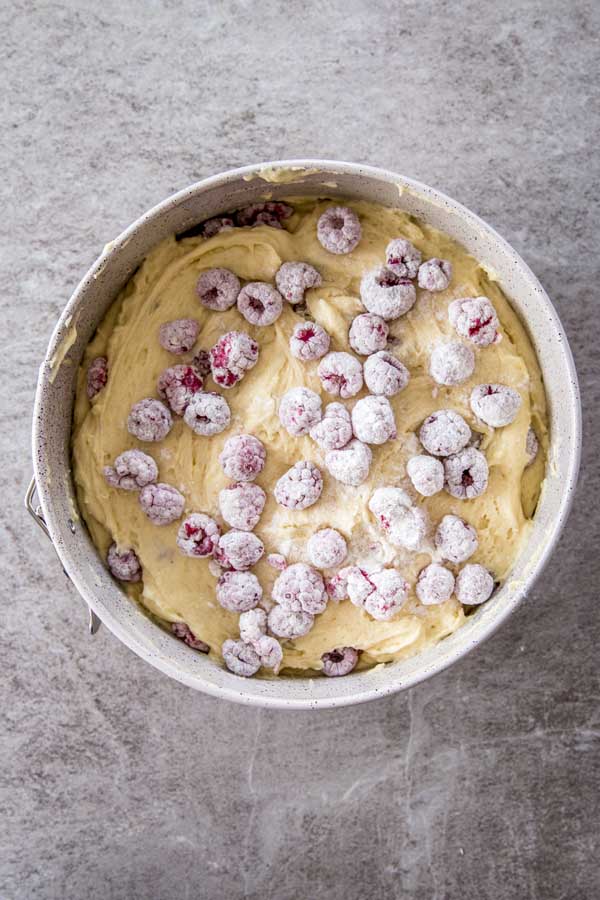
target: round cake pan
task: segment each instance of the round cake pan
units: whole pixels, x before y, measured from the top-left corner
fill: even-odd
[[[523,600],[550,557],[567,518],[576,481],[580,456],[581,411],[576,373],[568,343],[554,307],[532,271],[496,231],[463,206],[438,191],[397,174],[371,167],[335,161],[297,160],[253,165],[208,178],[170,197],[144,215],[107,246],[76,289],[57,324],[39,373],[33,421],[33,454],[35,487],[40,503],[39,512],[66,572],[92,611],[124,644],[164,673],[189,686],[215,696],[253,705],[289,708],[325,708],[367,701],[410,687],[457,661],[495,631]],[[152,622],[119,588],[106,569],[79,514],[71,471],[70,442],[76,373],[86,347],[106,311],[148,252],[167,236],[186,230],[209,217],[263,199],[306,196],[365,200],[405,210],[455,238],[494,275],[527,328],[540,362],[548,398],[551,436],[546,475],[531,534],[505,584],[458,631],[417,656],[339,679],[290,677],[242,679],[189,648]]]

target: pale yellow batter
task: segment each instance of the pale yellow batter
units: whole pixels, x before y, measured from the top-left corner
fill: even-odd
[[[101,470],[123,451],[136,446],[151,454],[159,465],[159,481],[175,485],[186,497],[186,512],[201,511],[218,517],[217,493],[228,483],[217,458],[227,437],[241,432],[254,434],[265,444],[268,462],[257,480],[269,497],[256,532],[265,544],[265,554],[282,552],[290,562],[307,561],[306,541],[318,528],[335,527],[348,539],[351,562],[395,564],[411,585],[411,598],[393,621],[379,622],[349,602],[331,603],[305,637],[284,644],[283,672],[320,669],[322,653],[346,645],[362,649],[360,668],[414,654],[459,628],[465,616],[455,597],[438,606],[421,606],[413,592],[417,574],[436,554],[401,551],[385,542],[366,505],[376,486],[401,485],[426,507],[434,526],[445,513],[458,514],[477,528],[480,549],[469,561],[484,564],[499,581],[505,579],[528,534],[544,474],[547,433],[546,401],[540,372],[528,335],[497,284],[455,241],[402,212],[364,203],[349,203],[360,217],[363,235],[359,246],[348,256],[331,255],[316,241],[316,220],[331,202],[293,199],[296,212],[283,231],[265,226],[225,231],[211,238],[168,239],[155,248],[116,301],[88,348],[79,376],[73,438],[73,466],[81,511],[103,558],[111,541],[136,550],[143,567],[143,584],[125,588],[156,616],[168,622],[183,621],[209,646],[216,661],[225,638],[238,638],[238,616],[221,608],[215,598],[215,579],[206,560],[184,557],[175,544],[179,522],[162,528],[152,524],[139,507],[137,494],[108,487]],[[282,261],[303,260],[320,270],[324,286],[307,292],[309,312],[332,336],[332,350],[348,350],[348,327],[360,311],[359,284],[363,272],[383,262],[387,242],[402,235],[419,247],[425,259],[437,256],[452,261],[453,275],[449,290],[431,295],[419,289],[415,307],[391,325],[392,349],[411,371],[409,386],[392,399],[399,439],[374,448],[370,480],[357,488],[343,486],[325,472],[322,450],[308,437],[292,438],[281,427],[277,413],[280,397],[291,387],[304,385],[321,394],[324,404],[335,399],[321,391],[316,362],[302,363],[291,356],[287,341],[300,316],[287,304],[275,325],[260,329],[249,325],[234,308],[222,314],[204,309],[197,300],[194,286],[201,271],[217,266],[231,269],[243,280],[272,282]],[[260,345],[259,362],[237,386],[224,392],[232,411],[231,427],[213,438],[198,436],[177,416],[171,433],[160,444],[141,444],[126,431],[127,415],[135,401],[157,395],[156,382],[163,369],[180,361],[160,347],[157,334],[162,322],[187,316],[201,322],[197,348],[210,348],[225,331],[246,330]],[[481,446],[491,470],[487,491],[476,500],[460,501],[443,492],[426,499],[415,494],[406,475],[406,459],[422,451],[414,433],[429,414],[440,408],[453,408],[484,436]],[[452,298],[489,296],[501,321],[502,341],[476,352],[476,369],[470,380],[455,388],[438,387],[427,372],[430,352],[439,340],[458,337],[448,322],[447,307]],[[275,481],[300,458],[314,461],[324,473],[325,487],[320,501],[305,511],[290,511],[277,505],[272,494]],[[474,384],[497,381],[518,389],[523,401],[514,423],[494,431],[476,420],[467,401]],[[109,383],[90,404],[86,396],[85,375],[89,361],[100,354],[109,358]],[[535,463],[526,469],[526,434],[531,423],[542,445]],[[254,569],[268,598],[277,573],[263,559]]]

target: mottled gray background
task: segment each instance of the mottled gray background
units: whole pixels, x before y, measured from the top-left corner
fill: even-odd
[[[0,893],[1,900],[132,900],[196,898],[388,898],[590,900],[598,896],[599,599],[598,338],[600,122],[598,4],[584,0],[489,2],[334,0],[206,3],[189,0],[30,2],[0,2],[1,109],[0,302],[3,310],[0,480],[3,698]],[[103,629],[94,639],[87,636],[83,604],[62,574],[52,549],[20,508],[30,473],[29,428],[36,372],[54,322],[79,278],[104,245],[145,209],[190,182],[229,167],[265,159],[315,155],[383,165],[440,187],[492,222],[529,262],[558,306],[576,357],[584,395],[585,457],[578,500],[555,558],[521,610],[498,635],[461,664],[410,692],[354,709],[315,713],[265,712],[217,702],[170,681],[140,660]]]

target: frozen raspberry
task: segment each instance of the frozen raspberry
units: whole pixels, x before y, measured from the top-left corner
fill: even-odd
[[[231,415],[229,406],[225,398],[214,392],[200,392],[192,397],[184,412],[184,421],[197,435],[210,436],[224,431],[230,424]]]
[[[138,556],[133,549],[129,548],[119,551],[116,543],[113,543],[108,550],[107,561],[108,568],[113,576],[119,580],[125,582],[140,582],[142,569]]]
[[[210,648],[208,644],[195,636],[187,624],[183,622],[175,622],[171,624],[171,631],[173,635],[184,642],[191,648],[206,654],[210,653]]]
[[[299,436],[307,434],[311,428],[320,422],[322,417],[321,399],[314,391],[304,387],[297,387],[289,390],[283,395],[279,407],[279,419],[291,436]]]
[[[353,432],[356,438],[365,443],[379,445],[397,437],[397,433],[393,411],[386,397],[370,395],[357,401],[351,413]]]
[[[430,292],[436,292],[446,290],[450,283],[452,275],[452,265],[449,261],[437,258],[431,258],[419,266],[418,275],[418,284],[421,288]]]
[[[302,510],[308,508],[318,501],[323,489],[323,480],[320,470],[311,461],[300,461],[290,468],[284,475],[280,477],[275,486],[274,495],[277,502],[284,507],[295,510]]]
[[[371,574],[365,570],[357,566],[350,566],[345,570],[346,592],[352,604],[359,607],[363,607],[366,599],[375,589],[375,585],[371,578]]]
[[[360,355],[369,355],[384,349],[386,345],[389,331],[387,324],[381,317],[370,313],[364,313],[354,318],[349,331],[349,342],[353,350]]]
[[[363,276],[360,286],[360,294],[363,304],[367,311],[381,317],[386,320],[393,320],[407,313],[412,307],[416,300],[416,291],[413,283],[407,278],[397,275],[389,268],[382,266],[368,272]]]
[[[336,529],[327,528],[318,531],[307,541],[307,553],[312,564],[319,569],[330,569],[339,566],[345,560],[347,553],[347,544],[345,539]]]
[[[464,500],[478,497],[486,490],[488,482],[488,466],[485,455],[473,447],[468,447],[459,453],[449,456],[444,460],[445,482],[445,489],[453,497]]]
[[[222,535],[214,553],[216,562],[224,569],[234,569],[238,571],[244,571],[255,565],[264,553],[264,546],[261,540],[252,533],[241,531],[232,530]]]
[[[346,352],[330,352],[323,358],[318,367],[318,374],[325,391],[334,396],[341,396],[344,400],[354,396],[361,390],[363,384],[362,365],[358,359]]]
[[[279,571],[283,571],[287,566],[287,560],[282,554],[274,553],[268,555],[266,559],[267,564],[273,568]]]
[[[442,490],[444,485],[444,472],[443,465],[440,460],[430,456],[420,455],[409,459],[407,463],[407,473],[415,489],[419,493],[424,496],[429,497],[434,495]]]
[[[262,666],[273,670],[277,675],[283,659],[283,651],[280,644],[274,637],[265,635],[255,640],[252,645],[259,657]]]
[[[163,440],[171,430],[173,422],[170,411],[161,401],[151,398],[146,398],[134,404],[128,417],[127,426],[129,433],[143,442],[157,442]]]
[[[328,352],[330,344],[330,338],[328,334],[319,324],[313,322],[297,323],[290,338],[290,351],[294,357],[303,361],[310,361],[318,359],[322,357]]]
[[[305,290],[319,286],[323,283],[319,272],[312,266],[303,262],[284,262],[276,274],[275,281],[278,289],[281,294],[290,304],[294,305],[303,302]]]
[[[471,430],[463,418],[453,410],[438,410],[427,418],[423,423],[419,432],[419,439],[424,448],[430,453],[436,456],[447,456],[457,453],[465,447],[471,438]]]
[[[364,482],[368,476],[372,459],[372,452],[367,445],[353,438],[344,448],[328,451],[325,457],[325,465],[330,474],[338,481],[346,485],[357,486]]]
[[[443,517],[439,524],[435,534],[435,545],[443,558],[457,564],[464,562],[476,552],[479,544],[476,529],[458,516],[449,514]]]
[[[526,449],[527,459],[526,468],[533,464],[539,451],[539,442],[534,430],[531,426],[528,430],[526,440]]]
[[[224,231],[234,229],[234,219],[228,216],[219,216],[206,220],[200,227],[200,235],[207,239],[210,238]]]
[[[359,570],[359,574],[353,572],[348,581],[350,600],[356,605],[361,607],[375,619],[381,621],[386,621],[392,618],[403,606],[408,594],[409,586],[403,577],[394,569],[384,569],[377,572],[367,574],[363,570]]]
[[[133,449],[120,454],[115,460],[114,467],[108,466],[104,467],[104,476],[109,485],[125,490],[138,490],[148,484],[155,482],[158,476],[158,468],[153,458],[139,450]]]
[[[438,564],[432,563],[420,571],[416,585],[416,594],[421,603],[425,605],[435,605],[443,603],[450,598],[454,590],[455,581],[454,576],[450,570]]]
[[[353,671],[357,664],[359,655],[357,649],[350,647],[341,647],[323,654],[321,658],[323,665],[322,671],[325,676],[330,677],[335,677],[344,676]]]
[[[108,363],[106,357],[96,357],[89,365],[87,372],[87,393],[88,399],[92,399],[103,389],[107,382],[108,374]]]
[[[160,376],[157,383],[157,390],[162,399],[166,399],[173,413],[177,415],[183,415],[192,397],[203,389],[203,378],[198,370],[191,364],[168,367]]]
[[[234,481],[241,482],[249,482],[254,480],[262,471],[265,465],[266,453],[263,445],[255,436],[244,434],[229,438],[226,442],[220,455],[219,460],[225,474]]]
[[[176,541],[179,548],[186,556],[204,558],[212,555],[219,541],[221,530],[218,524],[208,515],[201,513],[192,513],[182,523],[179,529]]]
[[[178,519],[182,515],[185,503],[185,498],[175,487],[162,483],[150,484],[141,489],[139,496],[139,503],[149,520],[154,524],[160,526],[168,525]]]
[[[456,595],[460,602],[465,605],[478,605],[488,600],[494,589],[494,581],[492,576],[487,569],[478,564],[467,564],[459,573],[456,580]]]
[[[245,332],[232,331],[223,335],[211,349],[209,354],[212,374],[215,383],[224,388],[231,388],[243,378],[247,371],[251,370],[257,363],[259,352],[258,344]]]
[[[505,385],[499,384],[481,384],[474,388],[470,397],[470,405],[476,416],[488,425],[496,428],[506,426],[512,423],[518,414],[522,401],[520,394],[515,390]]]
[[[228,638],[222,645],[222,655],[226,666],[234,675],[245,677],[252,677],[260,668],[260,660],[257,654],[251,645],[247,644],[240,640],[235,641]]]
[[[319,218],[317,224],[317,237],[324,249],[333,254],[348,254],[357,246],[361,239],[362,231],[359,219],[355,212],[347,207],[334,206],[327,209]]]
[[[238,530],[251,531],[255,528],[263,511],[266,500],[266,494],[260,486],[252,483],[234,483],[219,492],[219,506],[222,517],[229,526]]]
[[[412,279],[416,278],[422,257],[421,252],[408,240],[402,238],[398,238],[391,241],[386,248],[386,266],[395,274],[403,278]]]
[[[338,572],[330,579],[326,583],[326,591],[331,599],[337,602],[348,598],[348,576],[354,567],[345,567]]]
[[[273,324],[280,317],[283,307],[283,299],[280,293],[271,285],[264,282],[250,282],[240,291],[237,301],[237,306],[240,313],[250,324],[261,327]]]
[[[210,374],[211,370],[210,359],[210,355],[208,351],[204,349],[201,349],[196,352],[189,365],[194,367],[199,373],[200,377],[204,378]]]
[[[246,643],[253,643],[266,633],[267,627],[267,613],[261,608],[257,607],[246,611],[241,614],[239,618],[239,627],[241,639]]]
[[[278,228],[282,228],[282,222],[292,216],[294,211],[291,206],[283,202],[269,201],[270,202],[256,203],[239,210],[235,214],[237,224],[242,227],[260,225],[266,225]]]
[[[159,330],[159,343],[166,351],[178,355],[184,354],[191,350],[197,339],[199,331],[199,323],[193,319],[179,319],[162,324]]]
[[[213,268],[204,272],[199,276],[196,287],[196,292],[201,304],[205,307],[215,311],[223,312],[235,305],[241,287],[239,280],[235,274],[226,268]]]
[[[350,414],[342,404],[334,402],[326,405],[322,420],[310,429],[310,437],[324,450],[341,449],[352,439],[352,427]]]
[[[277,578],[272,589],[272,598],[282,606],[297,611],[304,611],[314,616],[324,611],[327,604],[327,595],[322,577],[316,570],[303,563],[297,563],[287,567]]]
[[[495,309],[487,297],[458,299],[449,304],[448,313],[450,323],[460,335],[469,339],[478,347],[485,347],[498,341],[500,337],[498,330],[499,322]]]
[[[305,635],[312,629],[314,622],[314,616],[308,613],[301,611],[295,611],[287,607],[277,605],[272,608],[268,614],[268,627],[271,632],[281,638],[288,639],[295,639]]]
[[[396,395],[406,387],[410,378],[410,373],[403,363],[392,354],[386,351],[380,351],[370,356],[364,363],[364,379],[369,390],[374,394],[388,397]]]
[[[244,571],[229,571],[223,573],[218,580],[216,588],[216,597],[220,605],[228,611],[242,613],[255,608],[262,598],[263,592],[260,583],[254,574]]]
[[[459,342],[439,343],[431,353],[430,362],[430,373],[436,383],[448,386],[455,386],[467,380],[473,373],[475,366],[475,357],[472,348],[466,344]]]
[[[415,551],[421,548],[429,531],[429,521],[426,511],[419,507],[414,506],[408,494],[403,489],[392,487],[385,487],[375,490],[368,505],[391,544]]]

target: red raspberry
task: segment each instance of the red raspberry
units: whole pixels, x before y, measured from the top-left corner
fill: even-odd
[[[485,455],[473,447],[468,447],[457,454],[449,456],[444,460],[445,482],[445,489],[453,497],[463,500],[476,498],[486,491],[488,480],[488,466]]]
[[[353,671],[358,661],[359,653],[355,648],[349,647],[341,647],[323,654],[321,658],[323,663],[322,671],[325,676],[330,677],[335,677],[344,676]]]
[[[161,401],[151,398],[146,398],[135,404],[131,409],[127,423],[128,431],[142,442],[157,442],[163,440],[171,430],[173,422],[170,411]]]
[[[422,569],[419,574],[415,589],[418,598],[423,605],[437,605],[446,602],[451,596],[454,590],[455,582],[454,576],[450,570],[438,564],[433,563]]]
[[[254,574],[244,571],[229,571],[223,573],[218,580],[216,588],[216,596],[219,603],[224,609],[233,612],[242,613],[255,608],[262,598],[263,593],[261,585]]]
[[[161,398],[166,399],[173,413],[177,415],[183,415],[192,397],[203,389],[203,379],[199,371],[192,364],[182,364],[167,368],[160,376],[157,383],[157,390]]]
[[[379,445],[397,437],[396,425],[393,411],[386,397],[370,395],[357,401],[351,413],[353,432],[356,438],[364,443]]]
[[[230,424],[231,415],[229,406],[225,398],[214,392],[200,392],[192,397],[184,412],[184,421],[195,433],[205,436],[211,436],[225,430]]]
[[[274,495],[277,502],[284,507],[295,510],[302,510],[308,508],[318,501],[323,489],[323,480],[320,471],[311,461],[300,461],[290,468],[284,475],[280,477],[275,486]]]
[[[427,418],[423,423],[419,432],[419,439],[426,450],[434,456],[448,456],[457,453],[465,447],[471,438],[471,429],[462,417],[453,410],[438,410]]]
[[[358,486],[367,479],[372,459],[372,452],[367,445],[353,438],[344,448],[329,451],[325,457],[325,465],[330,474],[338,481],[347,485]]]
[[[232,530],[221,536],[214,553],[215,559],[222,568],[243,571],[249,569],[257,563],[264,553],[264,544],[254,533]]]
[[[349,331],[349,343],[355,352],[362,355],[369,355],[385,348],[389,332],[388,326],[381,317],[370,313],[364,313],[354,318]]]
[[[348,577],[355,567],[350,566],[342,569],[326,582],[326,588],[329,598],[337,602],[344,600],[349,597],[348,590]]]
[[[380,526],[388,538],[389,542],[395,546],[400,546],[412,551],[417,551],[421,549],[429,530],[429,521],[426,511],[419,507],[413,506],[411,499],[405,491],[399,488],[391,487],[385,487],[376,489],[369,502],[369,508],[376,518]]]
[[[200,348],[195,354],[189,364],[197,369],[200,376],[204,378],[210,374],[211,370],[210,359],[210,355],[208,351]]]
[[[159,343],[165,350],[176,355],[180,355],[185,353],[192,349],[197,339],[199,331],[199,323],[193,319],[179,319],[162,324],[159,330]]]
[[[320,397],[310,389],[302,387],[297,387],[289,390],[283,395],[279,407],[279,419],[291,436],[300,436],[308,433],[310,429],[321,421],[322,415]]]
[[[231,388],[241,380],[245,374],[255,366],[258,360],[259,350],[258,345],[246,332],[232,331],[223,335],[211,349],[209,354],[213,379],[220,387]]]
[[[307,541],[307,551],[309,559],[314,566],[319,569],[330,569],[339,566],[345,560],[347,553],[347,544],[345,538],[335,529],[327,528],[318,531]]]
[[[321,358],[328,352],[330,344],[330,338],[326,331],[318,324],[314,322],[297,323],[290,339],[290,351],[294,357],[303,361],[309,361]]]
[[[455,341],[451,342],[438,344],[431,353],[430,362],[430,374],[436,383],[448,386],[455,386],[467,380],[473,373],[475,366],[475,356],[471,347],[461,342]]]
[[[218,524],[209,516],[202,513],[192,513],[182,523],[179,529],[176,541],[180,550],[187,556],[202,558],[212,556],[221,534],[221,530]]]
[[[319,286],[323,283],[319,272],[312,266],[303,262],[284,262],[275,276],[275,282],[280,293],[290,304],[295,305],[304,301],[305,290]]]
[[[106,357],[96,357],[89,365],[87,373],[87,393],[88,399],[92,399],[103,389],[107,382],[108,374],[108,363]]]
[[[440,460],[430,456],[420,455],[409,459],[407,463],[407,473],[415,489],[419,493],[424,496],[429,497],[434,495],[442,490],[444,485],[444,472],[443,465]]]
[[[252,531],[256,526],[263,511],[266,500],[266,495],[262,488],[252,483],[234,483],[219,492],[219,508],[224,521],[232,528],[245,531]]]
[[[252,644],[253,648],[258,655],[262,666],[273,669],[276,675],[279,670],[283,659],[283,652],[280,643],[274,638],[270,636],[264,635],[255,640]]]
[[[120,581],[133,583],[140,581],[142,569],[138,556],[133,549],[129,548],[119,551],[117,544],[113,543],[108,550],[107,563],[109,569],[112,575]]]
[[[261,327],[273,324],[280,317],[283,307],[283,299],[280,293],[271,285],[264,282],[249,282],[240,292],[237,299],[237,309],[250,324]]]
[[[234,674],[243,677],[250,677],[258,671],[260,667],[260,660],[254,649],[249,645],[240,640],[236,641],[229,639],[222,644],[222,654],[226,667]]]
[[[256,203],[239,210],[235,214],[237,224],[242,227],[261,225],[266,225],[278,228],[282,228],[282,222],[292,216],[294,211],[292,207],[286,203],[274,201]]]
[[[171,630],[174,636],[181,640],[191,648],[206,654],[210,653],[210,648],[208,644],[195,636],[187,624],[183,622],[175,622],[171,624]]]
[[[310,631],[314,623],[314,616],[302,611],[294,611],[286,607],[277,605],[272,608],[268,614],[268,625],[271,632],[279,637],[290,640],[302,637]]]
[[[239,627],[241,639],[246,643],[254,644],[259,638],[266,634],[267,626],[267,615],[264,609],[257,607],[242,613],[239,618]]]
[[[261,473],[265,465],[266,453],[263,444],[253,435],[241,434],[230,438],[226,441],[219,458],[223,471],[228,477],[237,482],[251,482]]]
[[[419,267],[418,274],[418,284],[421,288],[430,292],[436,292],[446,290],[450,283],[452,275],[452,265],[449,261],[437,258],[431,258],[425,262]]]
[[[507,426],[513,422],[517,415],[522,403],[521,395],[514,389],[502,384],[481,384],[474,388],[470,397],[471,408],[477,417],[488,425],[495,428]]]
[[[196,292],[201,304],[205,307],[215,311],[223,312],[235,305],[241,287],[239,280],[235,274],[226,268],[213,268],[204,272],[199,276],[196,287]]]
[[[459,572],[456,582],[456,595],[459,601],[464,605],[478,605],[488,600],[494,589],[494,579],[487,569],[478,564],[468,564]]]
[[[412,307],[416,300],[416,291],[413,283],[408,279],[395,274],[391,269],[383,266],[366,273],[361,280],[360,291],[361,300],[368,312],[375,314],[386,320],[393,320],[407,313]]]
[[[317,224],[317,237],[324,249],[333,254],[346,254],[355,249],[361,239],[362,231],[359,219],[355,212],[347,207],[334,206],[328,208],[319,218]]]
[[[421,252],[408,240],[402,238],[398,238],[391,241],[386,248],[386,266],[396,275],[408,279],[414,279],[417,275],[422,257]]]
[[[133,449],[124,452],[117,457],[113,467],[108,466],[104,467],[104,475],[107,482],[111,486],[125,490],[138,490],[148,484],[155,482],[158,477],[158,468],[153,458],[139,450]]]
[[[310,436],[322,449],[327,450],[341,449],[352,439],[352,431],[351,416],[343,404],[332,402],[325,407],[322,420],[310,429]]]
[[[358,359],[346,352],[330,352],[321,361],[318,368],[318,374],[325,391],[335,396],[341,396],[344,400],[354,396],[361,390],[363,384],[362,365]]]
[[[348,591],[351,602],[362,608],[378,621],[386,621],[392,618],[400,611],[408,595],[409,585],[396,569],[385,569],[370,573],[353,566],[348,579]]]
[[[410,373],[403,363],[392,354],[386,351],[379,351],[368,357],[364,364],[364,380],[369,390],[374,394],[388,397],[396,395],[407,386],[410,378]]]
[[[203,222],[200,228],[200,235],[207,239],[210,238],[223,231],[234,229],[234,219],[228,216],[220,216],[218,217],[214,217]]]
[[[168,525],[181,517],[185,503],[185,498],[177,489],[170,485],[162,483],[150,484],[141,489],[139,496],[139,502],[142,509],[152,523],[159,526]]]
[[[322,577],[316,570],[302,563],[297,563],[287,567],[277,578],[272,589],[272,598],[282,606],[295,611],[302,611],[314,616],[323,612],[327,604],[327,595]]]
[[[499,321],[495,310],[488,298],[483,297],[458,299],[449,304],[448,313],[450,323],[461,336],[466,337],[479,347],[485,347],[493,343],[497,343],[501,337],[498,331]]]
[[[478,547],[478,539],[476,529],[459,517],[450,514],[444,516],[440,522],[435,534],[435,544],[443,559],[448,560],[453,563],[458,564],[464,562],[475,553]]]
[[[536,434],[533,428],[531,426],[528,430],[526,440],[526,449],[527,459],[526,468],[533,464],[539,451],[539,442]]]
[[[271,567],[279,571],[283,571],[287,566],[287,560],[282,554],[274,553],[267,556],[266,561]]]

